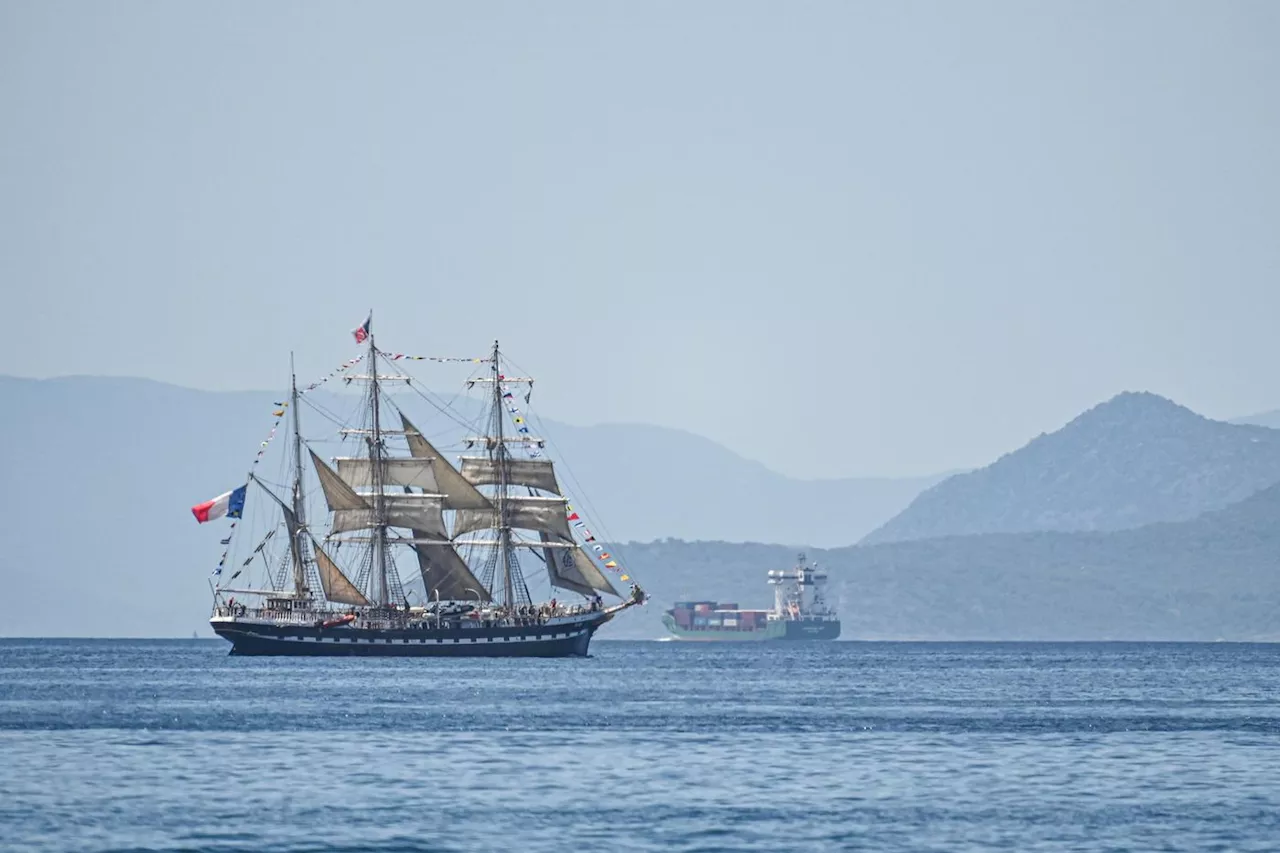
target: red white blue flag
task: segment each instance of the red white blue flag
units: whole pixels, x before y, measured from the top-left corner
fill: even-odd
[[[371,313],[364,323],[352,331],[356,343],[359,344],[365,342],[371,333]]]
[[[246,496],[247,484],[223,494],[215,498],[192,507],[192,512],[198,522],[203,523],[223,517],[241,518]]]

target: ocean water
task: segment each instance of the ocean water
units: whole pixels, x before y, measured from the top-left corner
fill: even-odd
[[[805,647],[596,642],[589,660],[351,660],[230,658],[222,641],[8,641],[0,643],[0,849],[20,851],[809,851],[834,850],[915,851],[1269,851],[1280,849],[1280,647],[1256,645],[830,643]]]

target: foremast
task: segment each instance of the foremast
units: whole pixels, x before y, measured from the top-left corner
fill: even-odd
[[[508,605],[530,602],[530,597],[512,545],[512,521],[509,510],[510,458],[504,435],[503,392],[499,342],[494,340],[491,366],[493,407],[491,419],[492,434],[489,438],[489,455],[494,467],[497,481],[494,498],[496,506],[498,565],[501,569],[503,600]],[[490,587],[491,594],[497,591]]]
[[[493,530],[493,537],[486,540],[458,540],[458,544],[490,548],[479,575],[482,583],[501,604],[515,607],[532,602],[521,567],[520,554],[534,553],[545,566],[550,586],[593,598],[603,594],[623,598],[577,542],[570,527],[568,502],[559,484],[553,462],[534,449],[543,447],[545,442],[529,433],[529,426],[514,403],[510,386],[522,384],[532,386],[532,377],[505,375],[500,343],[495,340],[490,357],[489,377],[470,380],[468,385],[491,383],[487,434],[468,438],[467,446],[481,445],[486,451],[484,456],[463,456],[460,460],[460,473],[471,485],[490,488],[488,509],[459,512],[454,527],[455,537],[482,530]],[[506,414],[512,417],[518,433],[510,436],[504,425]],[[528,458],[516,458],[511,449],[516,443],[528,450]],[[536,533],[536,540],[516,532]]]

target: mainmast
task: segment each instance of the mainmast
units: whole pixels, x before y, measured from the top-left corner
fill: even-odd
[[[503,403],[501,382],[499,342],[495,340],[493,345],[491,369],[493,381],[493,408],[494,439],[491,454],[497,476],[496,491],[496,516],[498,531],[498,560],[502,573],[505,605],[511,606],[514,599],[510,560],[511,556],[511,528],[507,510],[508,468],[506,464],[506,450],[503,432]]]
[[[302,483],[303,475],[302,441],[300,428],[299,398],[292,352],[291,355],[291,384],[290,405],[292,412],[293,437],[294,477],[292,488],[292,505],[296,526],[292,533],[290,544],[293,564],[294,593],[300,599],[308,594],[306,583],[306,563],[305,540],[307,533],[305,506]]]
[[[389,604],[389,588],[387,570],[387,520],[383,463],[385,449],[381,433],[380,416],[380,396],[378,378],[377,352],[370,322],[369,344],[370,384],[372,423],[372,433],[369,439],[369,454],[373,492],[373,567],[377,583],[374,591],[377,604],[385,605]]]

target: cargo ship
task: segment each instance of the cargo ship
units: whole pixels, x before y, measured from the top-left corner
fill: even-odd
[[[837,615],[825,601],[826,572],[806,562],[805,554],[800,554],[796,566],[789,570],[770,570],[767,578],[775,590],[775,606],[770,610],[739,608],[736,602],[696,601],[678,602],[663,614],[663,622],[677,640],[706,641],[834,640],[840,636],[841,625]]]

